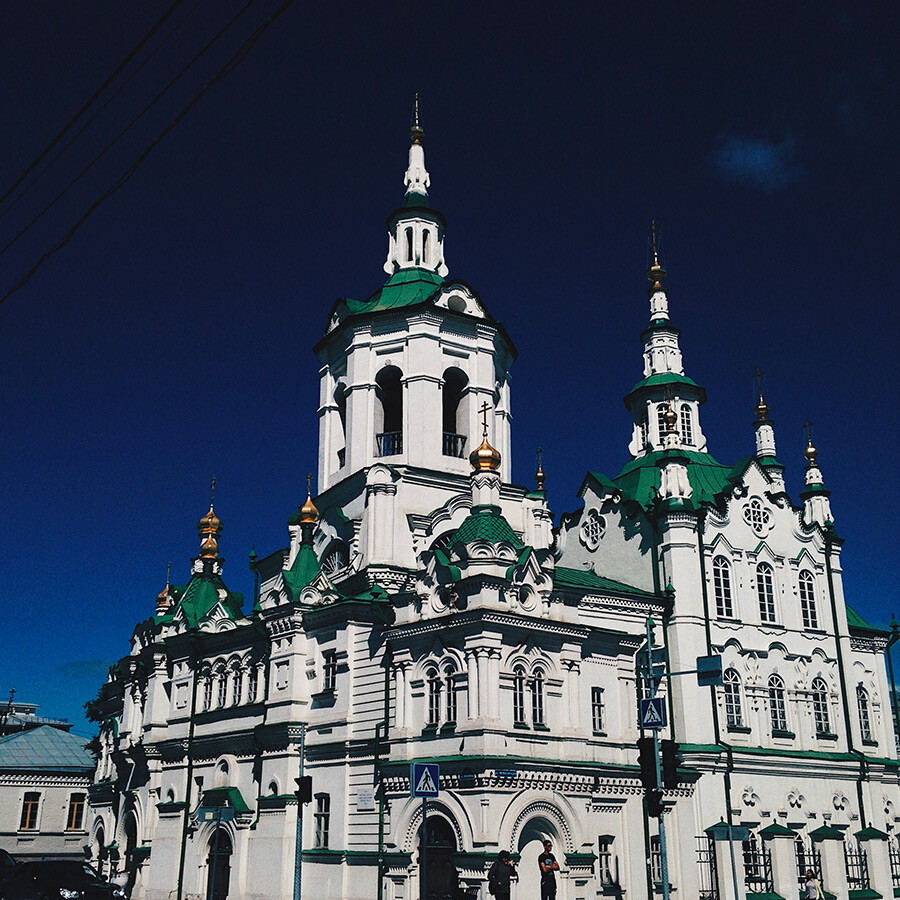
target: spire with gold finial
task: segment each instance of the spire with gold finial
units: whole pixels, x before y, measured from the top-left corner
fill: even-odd
[[[546,478],[542,468],[542,447],[537,447],[537,469],[535,473],[535,480],[538,492],[544,492],[544,486]]]
[[[496,472],[500,469],[501,457],[499,451],[492,447],[488,440],[488,426],[487,417],[489,406],[485,401],[480,410],[483,417],[483,441],[470,455],[470,463],[474,471],[489,471]]]
[[[409,134],[410,138],[409,165],[404,180],[407,189],[406,205],[428,205],[427,198],[427,190],[430,185],[430,177],[425,167],[424,148],[423,149],[424,131],[419,120],[419,94],[415,93],[412,122]]]
[[[312,544],[313,540],[313,533],[319,517],[318,511],[311,498],[311,483],[312,475],[308,472],[307,479],[307,497],[304,503],[298,510],[298,521],[301,531],[301,543],[308,544]]]
[[[214,475],[211,482],[211,493],[209,510],[199,521],[197,527],[201,539],[200,554],[202,558],[213,558],[218,556],[218,538],[222,531],[222,522],[216,515],[214,511],[214,498],[216,479]]]
[[[833,524],[829,498],[831,493],[825,486],[821,471],[817,462],[818,451],[812,444],[812,423],[808,421],[804,425],[807,446],[804,451],[804,456],[807,462],[807,466],[805,474],[805,486],[800,496],[804,503],[804,520],[807,525],[817,524],[824,528]]]
[[[171,560],[167,567],[167,571],[165,587],[158,595],[156,601],[156,611],[157,615],[162,615],[171,607],[172,601],[170,581],[171,571]]]
[[[754,394],[757,400],[754,410],[757,417],[753,422],[756,438],[756,457],[766,465],[770,466],[776,463],[776,452],[774,432],[774,423],[769,417],[770,409],[764,398],[766,374],[761,368],[757,368],[754,373]]]

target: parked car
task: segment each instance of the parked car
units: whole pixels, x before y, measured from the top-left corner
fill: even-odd
[[[41,860],[24,862],[18,865],[9,877],[0,882],[0,900],[111,900],[125,897],[122,889],[101,879],[91,865],[75,860]]]

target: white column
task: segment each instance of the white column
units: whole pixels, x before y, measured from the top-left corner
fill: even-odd
[[[394,672],[395,702],[395,726],[398,728],[406,728],[406,684],[405,671],[403,665],[394,665]]]
[[[797,861],[794,835],[774,835],[767,840],[772,862],[774,892],[785,898],[791,897],[797,893]]]
[[[490,716],[491,705],[490,704],[491,684],[488,669],[488,650],[481,648],[475,651],[477,658],[477,670],[478,702],[479,715],[483,717]]]
[[[844,840],[827,839],[820,842],[818,848],[821,854],[822,874],[823,889],[839,898],[848,897],[848,887],[844,851]]]
[[[884,897],[891,897],[893,893],[893,886],[888,843],[889,837],[885,833],[884,837],[875,835],[875,829],[870,829],[871,838],[860,837],[860,846],[866,851],[869,877],[869,887]]]
[[[476,653],[470,650],[466,656],[468,683],[467,687],[468,717],[471,719],[478,718],[480,714],[479,693],[479,684]]]
[[[499,671],[500,655],[498,650],[490,650],[488,660],[488,716],[491,718],[499,718]]]

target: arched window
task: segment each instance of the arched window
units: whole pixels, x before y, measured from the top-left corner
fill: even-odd
[[[213,696],[213,684],[210,672],[208,670],[204,673],[203,680],[203,710],[207,711],[212,708]]]
[[[376,395],[379,401],[379,407],[376,411],[376,454],[381,457],[400,455],[403,449],[402,435],[403,423],[403,396],[400,370],[393,366],[387,366],[376,377]]]
[[[248,673],[248,688],[247,686],[248,695],[247,699],[249,703],[256,703],[258,687],[258,670],[256,666],[251,666]]]
[[[680,426],[682,441],[684,444],[693,445],[693,427],[691,407],[687,404],[682,404],[680,411]]]
[[[641,447],[646,448],[649,442],[649,435],[648,414],[646,408],[642,415],[639,425],[640,429]]]
[[[439,724],[440,720],[440,702],[442,683],[437,670],[433,668],[426,673],[428,692],[428,726],[435,726]]]
[[[236,706],[241,704],[242,700],[243,678],[243,672],[238,668],[233,669],[233,682],[232,705]]]
[[[726,558],[718,555],[713,561],[713,581],[717,615],[724,618],[733,618],[734,614],[731,581],[730,565]]]
[[[804,628],[809,629],[818,629],[818,621],[815,596],[815,583],[812,574],[808,571],[804,570],[799,573],[799,592],[803,624]]]
[[[217,679],[217,708],[223,708],[226,706],[227,698],[227,673],[222,669],[218,674]]]
[[[541,670],[537,669],[534,674],[531,684],[532,702],[532,722],[534,726],[544,725],[544,676]]]
[[[862,740],[872,742],[872,736],[870,719],[868,694],[863,687],[858,686],[856,691],[859,717]]]
[[[826,683],[822,678],[816,677],[811,684],[812,699],[815,729],[817,735],[825,735],[829,734],[831,730],[828,703],[828,692]]]
[[[429,259],[429,243],[430,233],[427,229],[422,232],[422,259],[421,261],[423,265],[428,265]]]
[[[463,412],[461,401],[468,382],[467,376],[460,368],[452,367],[444,371],[442,393],[443,435],[442,452],[444,456],[461,458],[465,455],[466,429],[460,413]]]
[[[756,583],[761,622],[766,623],[776,623],[774,588],[774,575],[772,567],[767,563],[759,563],[756,569]]]
[[[736,727],[743,727],[741,688],[741,682],[739,674],[732,667],[723,672],[723,684],[726,718],[727,726]]]
[[[345,386],[339,383],[334,392],[334,400],[337,407],[341,429],[341,439],[342,445],[337,451],[337,460],[339,469],[346,463],[346,425],[347,403],[347,394]]]
[[[413,262],[413,229],[409,226],[405,231],[407,254],[407,262]]]
[[[668,410],[667,404],[660,404],[657,409],[659,440],[660,445],[662,445],[667,431],[666,416],[667,408]]]
[[[457,720],[457,697],[455,687],[455,672],[452,667],[448,667],[444,673],[444,685],[446,693],[446,721],[454,724]]]
[[[525,672],[523,667],[519,666],[514,669],[513,688],[513,701],[514,723],[520,725],[525,723]]]
[[[787,732],[787,724],[784,683],[780,676],[773,675],[769,678],[768,685],[769,703],[772,732]]]

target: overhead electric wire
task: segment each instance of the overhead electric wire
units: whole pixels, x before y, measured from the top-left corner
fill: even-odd
[[[201,0],[195,0],[193,7],[174,25],[153,50],[116,89],[99,108],[69,140],[23,188],[7,205],[5,209],[0,210],[0,219],[4,218],[29,191],[91,125],[115,99],[154,58],[195,11]],[[7,193],[12,192],[15,186]],[[40,161],[36,159],[35,164]]]
[[[108,87],[181,4],[185,0],[176,0],[163,15],[151,28],[72,118],[7,190],[0,198],[1,205],[15,189],[34,169],[90,107],[103,92]]]
[[[22,237],[111,149],[123,137],[228,30],[256,0],[248,0],[245,4],[220,30],[165,86],[76,176],[0,250],[0,258]]]
[[[193,107],[204,95],[212,87],[233,71],[244,58],[271,24],[293,4],[295,0],[285,0],[279,6],[245,41],[172,121],[145,149],[115,182],[96,200],[88,208],[54,246],[44,253],[36,262],[0,299],[1,304],[27,283],[46,261],[66,246],[81,226],[103,202],[123,187],[155,148],[187,115]]]

